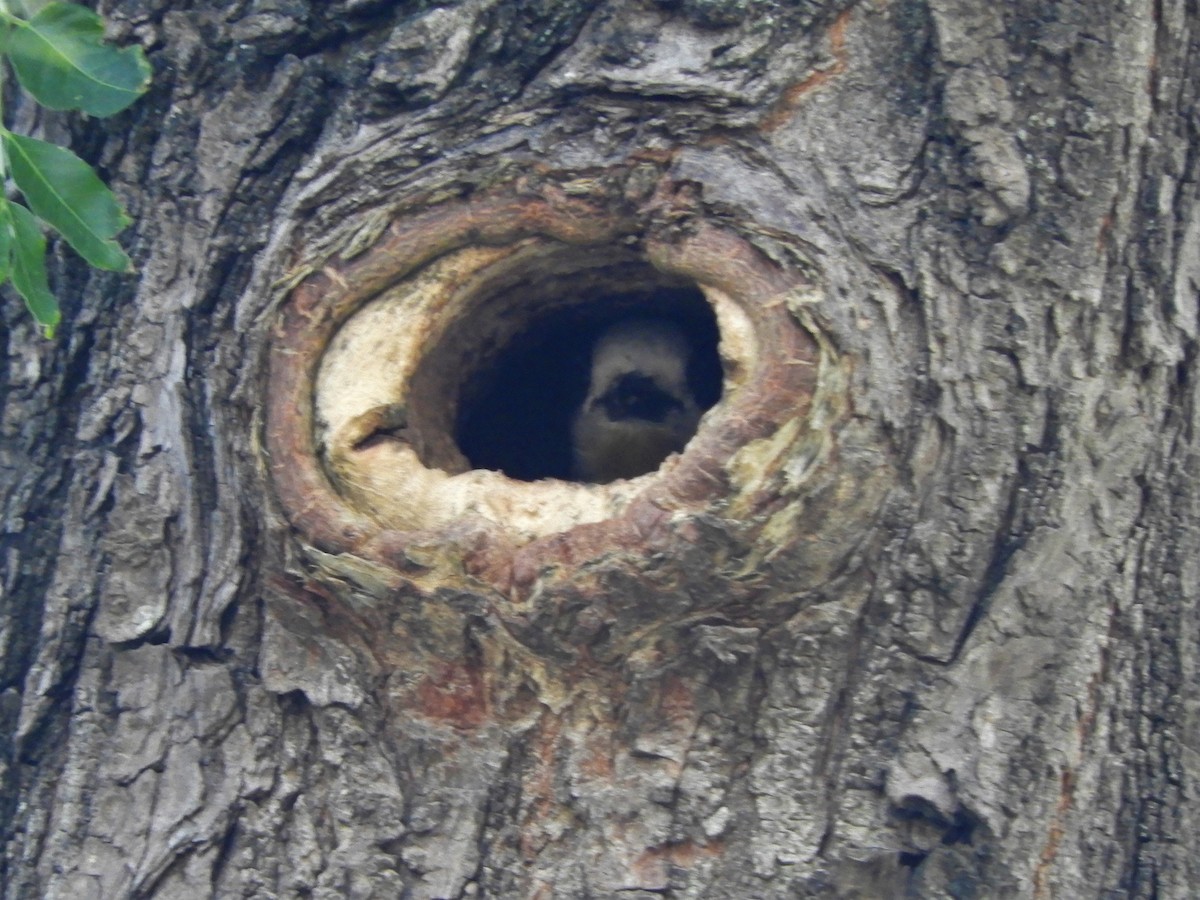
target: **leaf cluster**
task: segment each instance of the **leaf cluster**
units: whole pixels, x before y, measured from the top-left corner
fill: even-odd
[[[41,222],[52,228],[92,266],[111,271],[130,271],[133,265],[114,238],[130,222],[114,195],[90,166],[67,149],[10,131],[0,118],[0,173],[6,190],[0,200],[0,285],[9,279],[47,335],[51,337],[62,316],[56,299],[49,289],[45,266],[45,243]],[[43,107],[104,117],[124,110],[149,87],[150,66],[139,47],[119,49],[104,42],[104,21],[84,6],[66,2],[49,2],[36,9],[7,0],[0,0],[0,52],[22,87]],[[18,191],[24,203],[12,198]]]

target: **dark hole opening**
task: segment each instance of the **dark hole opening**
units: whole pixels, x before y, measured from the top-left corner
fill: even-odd
[[[949,845],[960,844],[972,845],[973,841],[973,834],[980,821],[976,816],[965,810],[961,809],[955,812],[953,824],[945,832],[942,837],[942,843]]]
[[[713,310],[700,290],[693,286],[656,286],[651,289],[605,294],[534,317],[481,370],[467,373],[459,392],[455,440],[472,468],[496,470],[518,480],[531,481],[546,478],[583,481],[573,464],[572,423],[588,392],[593,349],[598,339],[614,326],[629,320],[653,320],[678,329],[688,347],[687,384],[701,413],[715,404],[721,395],[722,369],[718,352],[719,331]],[[644,471],[653,471],[662,461],[661,457]]]

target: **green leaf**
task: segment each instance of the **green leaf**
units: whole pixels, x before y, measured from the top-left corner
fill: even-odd
[[[88,165],[69,151],[46,142],[4,131],[2,135],[3,147],[9,161],[10,173],[32,211],[58,231],[81,256],[95,267],[115,271],[129,271],[133,265],[113,237],[131,221],[121,208],[114,195]]]
[[[15,20],[5,48],[21,85],[42,105],[55,110],[79,110],[97,116],[109,116],[126,108],[146,90],[150,79],[150,67],[140,47],[119,49],[103,43],[104,25],[102,18],[87,8],[71,3],[53,2],[46,5],[30,21]]]
[[[26,19],[30,18],[51,2],[55,0],[8,0],[8,5],[10,10],[15,16]]]
[[[3,241],[9,245],[11,260],[11,275],[14,287],[23,298],[27,307],[48,337],[52,337],[61,317],[57,301],[49,289],[45,266],[45,251],[46,243],[36,218],[21,205],[4,200],[0,209],[0,232],[4,233]]]
[[[15,242],[14,228],[9,210],[10,201],[0,196],[0,286],[10,279],[12,272],[12,265],[13,249]]]

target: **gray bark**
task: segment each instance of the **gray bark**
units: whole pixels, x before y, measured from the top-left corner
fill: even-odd
[[[140,267],[136,278],[91,272],[59,250],[52,277],[69,316],[56,342],[42,342],[15,297],[5,297],[0,628],[0,896],[15,897],[1184,897],[1200,879],[1196,738],[1200,730],[1200,500],[1196,406],[1200,268],[1197,4],[966,0],[523,3],[240,2],[189,9],[158,0],[105,3],[118,38],[144,44],[156,69],[150,94],[114,121],[43,120],[30,125],[65,137],[106,172],[136,221],[123,240]],[[822,450],[792,443],[763,504],[740,520],[722,491],[678,514],[659,563],[628,549],[537,570],[509,594],[440,560],[403,571],[317,540],[278,497],[263,435],[272,343],[296,282],[371,248],[394,222],[526,179],[567,186],[625,171],[639,158],[694,194],[698,211],[820,289],[803,322],[826,349],[828,408],[815,401],[806,426]],[[461,553],[414,539],[409,554]]]

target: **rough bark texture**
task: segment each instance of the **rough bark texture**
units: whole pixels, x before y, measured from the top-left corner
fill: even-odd
[[[152,897],[1191,897],[1200,878],[1196,737],[1200,730],[1200,464],[1196,426],[1200,261],[1196,1],[805,0],[395,3],[269,0],[197,5],[133,0],[103,5],[121,39],[142,41],[155,65],[152,93],[115,121],[32,120],[103,167],[137,220],[126,239],[139,276],[96,274],[62,251],[53,275],[69,316],[58,342],[41,342],[15,299],[4,300],[0,638],[0,893],[9,898]],[[662,567],[630,550],[530,574],[516,595],[419,561],[456,548],[416,547],[408,574],[314,546],[277,503],[263,446],[268,351],[289,291],[302,276],[369,248],[394,220],[532,175],[562,185],[628,168],[638,158],[692,191],[702,212],[821,287],[807,324],[847,373],[839,415],[810,425],[831,447],[803,480],[776,483],[779,505],[737,514],[716,491],[704,512],[678,514]]]

